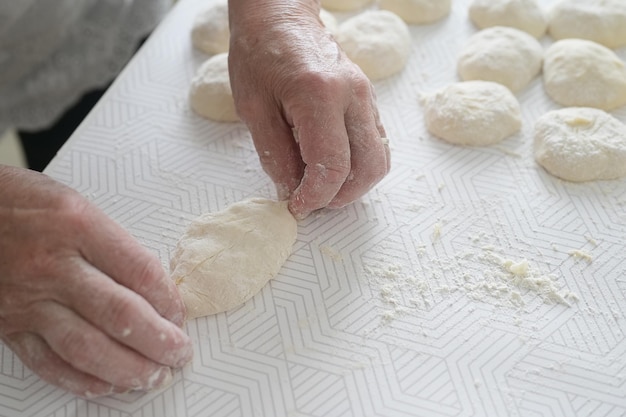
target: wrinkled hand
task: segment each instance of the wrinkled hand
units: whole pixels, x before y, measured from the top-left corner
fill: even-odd
[[[149,390],[167,384],[171,379],[171,368],[180,367],[191,359],[192,349],[190,339],[180,328],[184,320],[185,310],[175,287],[162,268],[160,262],[123,229],[76,192],[43,175],[26,170],[0,166],[0,337],[20,357],[23,362],[43,379],[81,396],[91,397],[132,390]]]
[[[384,129],[379,118],[372,84],[359,68],[348,59],[319,20],[319,2],[314,0],[229,0],[230,13],[231,42],[229,54],[229,69],[234,99],[239,115],[249,128],[263,168],[275,183],[281,199],[289,198],[289,208],[297,218],[303,218],[316,209],[343,207],[366,193],[388,173],[390,168],[390,154]]]

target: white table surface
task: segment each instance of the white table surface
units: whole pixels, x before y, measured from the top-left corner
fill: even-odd
[[[468,0],[454,0],[452,16],[434,25],[410,27],[414,41],[410,62],[402,74],[375,84],[382,118],[391,140],[393,171],[369,194],[343,210],[321,212],[301,222],[295,250],[278,276],[248,303],[232,311],[188,322],[185,328],[195,342],[195,357],[166,390],[86,401],[44,383],[22,365],[4,345],[0,344],[0,416],[497,416],[626,416],[626,180],[573,184],[554,179],[533,162],[532,131],[535,118],[559,106],[547,99],[539,77],[519,95],[524,121],[522,132],[493,147],[465,148],[444,143],[426,133],[417,96],[456,81],[455,59],[466,38],[477,30],[467,21]],[[206,56],[192,49],[189,34],[192,19],[208,0],[181,0],[45,172],[78,190],[124,226],[167,264],[178,238],[192,218],[251,196],[274,197],[273,185],[260,168],[248,131],[242,124],[219,124],[202,119],[191,112],[186,98],[190,79]],[[551,283],[551,294],[527,288],[502,267],[502,260],[525,260],[530,264],[529,277]],[[626,108],[612,113],[626,123]]]

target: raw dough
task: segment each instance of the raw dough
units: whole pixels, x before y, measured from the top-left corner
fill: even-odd
[[[425,24],[434,22],[441,19],[449,14],[451,9],[451,0],[379,0],[378,3],[380,9],[388,10],[395,13],[406,22],[412,24]]]
[[[610,48],[626,46],[626,1],[622,0],[562,0],[553,7],[549,14],[549,34],[556,39],[575,38],[587,39],[604,45]]]
[[[537,162],[541,165],[551,174],[563,179],[576,182],[613,179],[626,176],[626,125],[602,110],[591,108],[564,108],[547,113],[538,119],[535,126],[534,147],[534,155]]]
[[[188,312],[188,319],[214,314],[232,309],[247,301],[260,291],[279,271],[291,253],[297,234],[297,222],[287,208],[287,202],[279,202],[266,199],[256,198],[234,204],[222,211],[203,215],[192,222],[179,242],[171,260],[170,268]]]
[[[453,144],[479,146],[494,144],[520,130],[521,126],[521,113],[518,101],[508,89],[500,84],[486,81],[467,81],[453,84],[443,88],[432,94],[423,96],[422,101],[425,111],[425,121],[428,131],[434,135]]]
[[[191,83],[189,96],[191,108],[198,114],[211,120],[223,122],[233,122],[239,120],[235,108],[228,72],[228,53],[224,53],[213,56],[201,65]]]
[[[228,15],[228,6],[226,2],[217,2],[198,14],[194,20],[191,33],[192,43],[198,49],[208,54],[217,54],[229,51],[229,45],[230,37]]]
[[[542,37],[546,32],[548,24],[546,15],[535,0],[474,0],[470,5],[468,13],[471,20],[476,26],[482,29],[495,26],[504,26],[513,27],[526,32],[537,38]]]
[[[359,14],[345,21],[340,26],[337,41],[351,60],[360,67],[363,72],[373,81],[388,77],[402,70],[407,62],[411,46],[411,37],[406,23],[394,13],[384,10],[371,10]]]
[[[339,26],[338,22],[334,15],[328,11],[320,8],[320,19],[326,28],[333,36],[337,36]]]
[[[543,56],[543,50],[541,45],[534,37],[523,31],[509,27],[492,27],[481,31],[471,36],[460,54],[458,61],[458,72],[463,80],[481,80],[497,82],[506,86],[513,92],[517,92],[526,87],[535,76],[540,73]]]
[[[595,42],[579,39],[565,39],[554,43],[546,52],[544,58],[544,86],[549,96],[558,103],[564,106],[573,106],[594,107],[606,110],[610,110],[626,104],[626,66],[613,51]]]
[[[373,2],[370,0],[321,0],[321,6],[329,10],[338,11],[355,11],[363,8]]]

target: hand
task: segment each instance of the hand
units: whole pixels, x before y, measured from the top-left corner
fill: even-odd
[[[180,367],[192,358],[192,346],[189,338],[180,328],[184,321],[185,309],[175,287],[164,271],[159,261],[123,229],[79,194],[44,175],[27,170],[0,166],[0,301],[0,337],[20,358],[23,362],[43,379],[81,396],[91,397],[132,390],[151,390],[171,381],[171,368]]]
[[[375,102],[373,86],[359,68],[347,58],[332,37],[324,28],[319,18],[319,2],[314,0],[229,0],[231,39],[229,55],[229,69],[233,94],[239,115],[249,128],[263,168],[275,183],[280,199],[289,198],[289,208],[297,218],[303,218],[316,209],[343,207],[366,193],[388,173],[390,168],[390,153]]]

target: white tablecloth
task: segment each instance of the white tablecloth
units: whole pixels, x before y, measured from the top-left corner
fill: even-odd
[[[162,391],[86,401],[48,385],[25,368],[4,345],[0,344],[0,416],[465,416],[622,416],[626,414],[626,180],[571,184],[549,176],[532,159],[532,131],[535,118],[558,106],[545,96],[540,77],[519,95],[524,121],[522,132],[493,147],[467,148],[450,145],[426,133],[417,96],[456,81],[456,55],[469,35],[477,31],[467,19],[468,0],[455,0],[451,16],[434,25],[410,27],[414,41],[409,64],[399,76],[376,83],[380,112],[391,140],[393,167],[391,173],[365,197],[345,209],[318,213],[301,222],[295,250],[278,276],[248,303],[232,311],[188,322],[185,328],[195,342],[194,362],[176,374],[172,386]],[[188,108],[187,93],[191,77],[206,56],[192,49],[189,33],[194,14],[207,5],[207,0],[181,0],[49,167],[47,173],[81,192],[158,254],[165,266],[178,239],[192,218],[251,196],[274,197],[273,185],[261,169],[248,132],[242,124],[215,124],[197,116]],[[506,261],[529,263],[526,280],[519,280],[506,269]],[[626,108],[612,113],[626,123]]]

